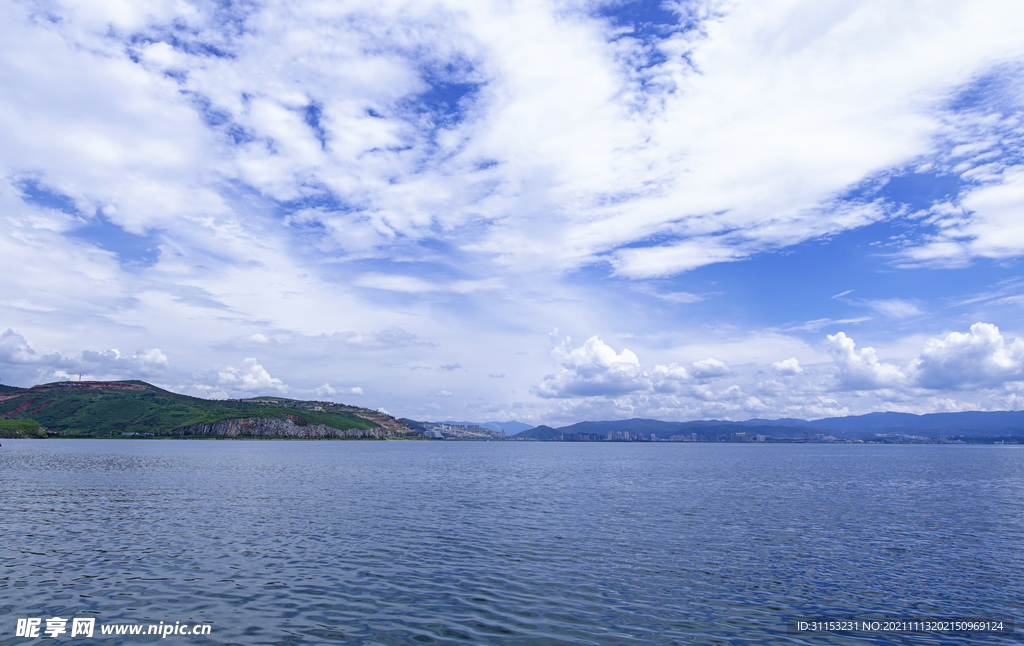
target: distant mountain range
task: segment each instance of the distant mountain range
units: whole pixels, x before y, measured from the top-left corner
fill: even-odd
[[[59,382],[27,388],[0,386],[0,437],[45,436],[84,437],[188,435],[292,437],[414,437],[424,426],[413,420],[397,420],[379,412],[341,404],[302,401],[276,397],[258,397],[241,400],[206,400],[172,393],[140,381],[115,382]],[[583,434],[603,439],[608,434],[664,438],[697,435],[699,439],[713,440],[742,433],[782,439],[800,439],[822,434],[844,439],[867,439],[880,434],[901,434],[931,438],[1024,436],[1024,411],[968,412],[917,415],[891,412],[813,420],[791,419],[753,419],[744,421],[708,420],[673,422],[646,419],[582,422],[559,428],[532,426],[517,421],[495,422],[444,422],[451,425],[481,426],[520,439],[550,440]]]
[[[827,433],[840,438],[861,438],[883,433],[900,433],[925,437],[956,436],[970,436],[974,437],[1024,435],[1024,411],[1001,411],[991,412],[972,411],[920,415],[890,412],[813,420],[789,419],[754,419],[738,422],[722,420],[703,420],[683,422],[669,422],[639,418],[615,421],[583,422],[559,428],[544,426],[527,429],[515,434],[517,438],[545,440],[580,433],[605,436],[610,432],[668,439],[675,435],[721,436],[743,432],[750,434],[761,434],[778,438],[798,438],[820,433]]]

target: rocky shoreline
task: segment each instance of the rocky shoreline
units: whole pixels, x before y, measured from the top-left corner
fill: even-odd
[[[194,424],[173,429],[169,434],[181,436],[218,437],[264,437],[271,438],[338,439],[382,439],[402,436],[392,428],[378,427],[367,429],[339,429],[321,424],[298,424],[288,418],[282,419],[255,417],[245,418],[228,419],[210,423]]]

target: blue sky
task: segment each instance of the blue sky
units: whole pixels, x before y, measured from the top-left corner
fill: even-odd
[[[1014,2],[761,1],[757,2],[291,2],[84,2],[11,2],[0,8],[0,254],[7,269],[0,290],[0,382],[24,386],[66,378],[139,379],[204,398],[271,394],[346,402],[419,419],[516,420],[559,425],[588,419],[811,418],[891,410],[915,413],[1024,407],[1024,216],[1024,39],[1024,8]]]

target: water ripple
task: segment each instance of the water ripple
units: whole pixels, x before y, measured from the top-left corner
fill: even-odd
[[[5,541],[0,546],[0,645],[31,643],[12,636],[16,617],[95,616],[98,623],[212,622],[212,636],[176,640],[207,644],[902,644],[1017,643],[1013,637],[787,635],[785,617],[849,618],[870,615],[916,618],[999,616],[1014,619],[1024,582],[1024,451],[1012,447],[642,444],[187,441],[24,441],[6,441],[0,456]],[[98,644],[138,643],[142,638],[104,637]]]

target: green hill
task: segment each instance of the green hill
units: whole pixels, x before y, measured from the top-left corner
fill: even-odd
[[[113,382],[55,382],[26,389],[5,387],[0,390],[0,420],[33,420],[44,428],[49,436],[78,437],[118,437],[127,434],[162,436],[171,435],[173,430],[198,424],[209,424],[225,420],[249,418],[288,420],[299,426],[322,425],[338,430],[388,428],[388,436],[402,435],[410,430],[405,425],[377,411],[339,404],[295,400],[276,397],[260,397],[242,400],[209,400],[173,393],[140,381]]]
[[[562,434],[560,431],[545,425],[541,425],[521,432],[513,436],[517,439],[542,440],[557,440]]]

